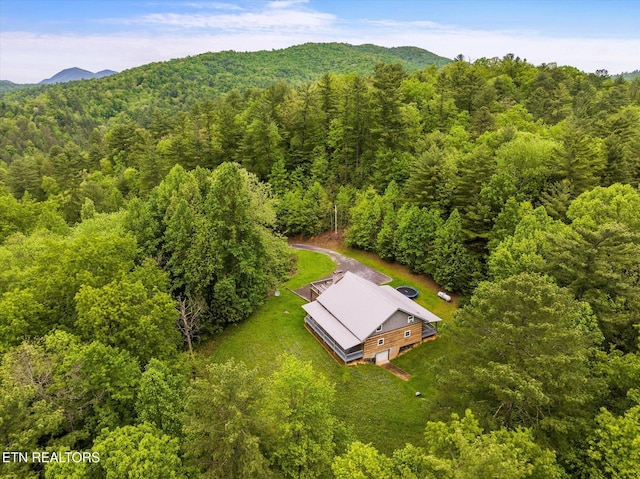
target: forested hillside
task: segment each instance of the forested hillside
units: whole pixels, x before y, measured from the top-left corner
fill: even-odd
[[[623,78],[630,81],[638,77],[640,77],[640,70],[635,70],[631,72],[626,72],[622,74]]]
[[[22,89],[27,88],[34,85],[26,84],[17,84],[7,80],[0,80],[0,93],[1,93]]]
[[[240,53],[231,51],[212,53],[146,65],[128,70],[113,76],[93,81],[82,81],[48,87],[36,86],[3,96],[0,105],[1,124],[0,159],[5,160],[5,147],[10,145],[21,154],[30,142],[39,149],[47,151],[54,145],[61,145],[71,140],[85,148],[93,128],[102,127],[110,120],[120,117],[129,118],[146,127],[151,125],[157,112],[172,114],[187,111],[193,105],[233,90],[243,92],[252,88],[265,88],[282,80],[292,87],[316,80],[326,72],[371,75],[377,63],[400,63],[410,71],[422,69],[429,65],[442,65],[451,61],[424,50],[412,47],[384,48],[372,45],[324,44],[310,43],[281,50]],[[4,89],[20,88],[6,83]]]
[[[137,68],[105,79],[21,90],[0,96],[0,352],[0,441],[5,451],[93,450],[105,455],[101,464],[35,466],[20,462],[2,466],[5,477],[121,477],[125,470],[145,471],[145,477],[376,477],[634,478],[640,466],[637,443],[640,430],[640,81],[584,73],[574,68],[530,64],[515,56],[446,63],[419,49],[330,44],[300,46],[277,52],[211,54]],[[226,363],[209,363],[197,349],[198,341],[247,320],[296,267],[284,237],[316,235],[338,226],[348,244],[432,277],[444,289],[461,294],[462,310],[442,331],[455,347],[436,365],[438,394],[430,398],[424,441],[384,455],[336,419],[333,386],[301,359],[283,356],[275,373],[264,379],[230,357]]]

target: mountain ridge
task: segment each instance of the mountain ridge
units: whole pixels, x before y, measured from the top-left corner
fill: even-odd
[[[20,84],[12,82],[8,80],[0,80],[0,93],[9,92],[19,90],[33,86],[35,85],[33,84]]]
[[[62,70],[50,78],[42,80],[38,84],[42,85],[64,83],[71,81],[75,81],[89,79],[102,78],[119,73],[112,70],[105,69],[96,73],[76,67],[70,67]]]
[[[325,73],[354,73],[362,75],[372,75],[376,63],[400,63],[409,71],[415,71],[431,65],[442,66],[452,61],[449,59],[417,47],[383,47],[371,44],[355,45],[344,43],[317,43],[310,42],[281,49],[263,50],[251,52],[242,52],[231,50],[216,52],[208,52],[161,62],[154,62],[123,71],[121,75],[136,75],[138,78],[137,87],[149,82],[158,85],[157,79],[150,80],[154,73],[162,77],[171,69],[174,76],[179,71],[181,79],[187,82],[202,80],[209,76],[209,85],[218,93],[223,93],[233,89],[251,87],[265,88],[272,84],[282,80],[295,84],[313,81]]]
[[[140,65],[108,76],[116,88],[123,82],[129,87],[143,87],[159,88],[164,80],[175,83],[164,87],[176,89],[175,82],[208,82],[208,89],[218,94],[237,88],[266,87],[280,80],[296,83],[313,81],[326,72],[371,75],[376,63],[400,63],[410,72],[432,65],[440,67],[452,61],[422,48],[412,46],[394,47],[384,47],[371,44],[353,45],[346,43],[316,43],[310,42],[281,49],[263,50],[252,52],[243,52],[231,50],[211,52]],[[68,81],[78,80],[83,78],[72,78],[64,82],[52,81],[64,72],[76,69],[99,78],[103,81],[105,70],[94,73],[72,66],[37,84],[17,84],[4,79],[0,85],[0,93],[18,90],[32,91],[36,86],[64,85]],[[130,81],[135,76],[134,84]]]

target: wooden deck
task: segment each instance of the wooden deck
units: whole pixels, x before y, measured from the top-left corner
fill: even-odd
[[[337,363],[341,365],[350,365],[361,364],[364,362],[361,360],[357,360],[346,363],[340,358],[326,342],[305,322],[304,326],[322,346]]]

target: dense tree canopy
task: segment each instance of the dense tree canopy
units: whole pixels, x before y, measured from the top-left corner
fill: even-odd
[[[454,333],[459,352],[447,358],[448,366],[441,376],[442,387],[441,395],[444,402],[472,405],[487,424],[496,424],[510,428],[519,427],[533,428],[557,441],[567,437],[567,433],[580,425],[580,418],[587,417],[599,395],[599,382],[590,371],[590,356],[603,339],[589,306],[575,300],[569,292],[553,284],[550,279],[536,274],[521,273],[493,283],[481,283],[469,303],[458,315]]]
[[[275,471],[285,478],[316,478],[329,477],[331,461],[345,438],[344,426],[336,419],[332,412],[335,390],[322,375],[318,375],[308,363],[303,362],[290,355],[286,355],[281,358],[281,368],[274,372],[271,379],[267,398],[266,410],[270,420],[265,434],[271,445],[268,451],[268,456]]]
[[[82,448],[93,437],[104,428],[130,423],[133,419],[133,406],[140,373],[139,365],[128,353],[95,341],[87,344],[72,335],[58,331],[35,342],[25,342],[4,356],[0,373],[2,395],[0,400],[3,422],[0,441],[7,450],[24,451],[59,445]]]
[[[244,364],[236,364],[232,359],[226,363],[208,365],[203,378],[194,381],[189,392],[185,412],[184,430],[186,438],[185,448],[187,457],[205,477],[228,477],[241,478],[268,477],[267,461],[260,450],[260,440],[258,436],[258,417],[256,409],[262,396],[262,386],[256,376],[256,371],[249,371]]]
[[[490,432],[484,433],[471,411],[467,410],[463,419],[454,413],[449,422],[428,422],[425,431],[425,447],[419,447],[409,444],[404,448],[394,451],[392,458],[378,452],[374,447],[357,442],[351,443],[345,455],[336,457],[332,466],[336,479],[365,478],[381,479],[392,478],[405,479],[422,478],[455,479],[488,477],[509,479],[516,478],[532,478],[549,479],[562,477],[562,469],[556,464],[554,453],[540,447],[536,444],[530,431],[524,428],[512,431],[502,428]]]
[[[615,416],[605,409],[596,417],[597,427],[591,440],[591,446],[589,450],[589,454],[593,467],[589,470],[593,477],[630,478],[637,475],[637,466],[640,460],[640,455],[638,447],[638,439],[640,435],[640,407],[637,402],[638,396],[638,389],[632,394],[636,400],[636,405],[632,407],[620,417]]]

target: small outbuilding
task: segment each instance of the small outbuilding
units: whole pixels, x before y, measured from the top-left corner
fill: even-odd
[[[347,272],[341,279],[325,289],[315,300],[303,306],[307,314],[305,318],[306,327],[346,364],[361,362],[383,363],[390,360],[424,341],[435,337],[437,333],[436,324],[442,319],[389,286],[379,286],[351,272]]]

